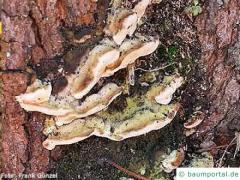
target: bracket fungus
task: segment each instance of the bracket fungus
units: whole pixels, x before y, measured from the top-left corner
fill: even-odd
[[[163,88],[159,94],[159,95],[156,96],[155,99],[159,104],[163,104],[165,105],[169,104],[172,99],[172,97],[175,91],[181,86],[183,82],[183,78],[179,76],[174,76],[173,78],[167,86]]]
[[[69,113],[73,111],[74,110],[67,106],[62,106],[55,102],[43,102],[45,103],[35,104],[26,104],[22,103],[20,104],[22,108],[23,108],[27,111],[31,111],[40,112],[48,115],[59,116],[61,115],[62,116]]]
[[[126,103],[126,107],[121,111],[111,112],[109,107],[110,103],[122,93],[124,85],[119,86],[108,81],[97,94],[90,94],[91,91],[101,78],[109,77],[118,71],[134,63],[140,57],[148,55],[154,52],[157,48],[160,40],[156,37],[151,37],[144,35],[138,35],[133,38],[126,39],[127,35],[132,36],[136,30],[137,26],[151,0],[140,0],[132,9],[120,7],[113,7],[113,15],[108,16],[107,25],[104,30],[106,34],[105,38],[92,49],[89,48],[86,53],[81,59],[80,65],[74,73],[66,75],[68,83],[64,89],[56,94],[52,95],[52,87],[50,83],[42,83],[42,81],[38,80],[28,87],[26,93],[16,97],[17,100],[24,109],[28,111],[37,111],[48,115],[45,122],[45,128],[43,133],[49,137],[43,142],[43,146],[49,150],[53,149],[56,145],[71,144],[82,140],[94,135],[107,138],[118,141],[131,137],[138,136],[163,127],[172,121],[179,108],[179,103],[176,102],[170,103],[173,94],[182,84],[183,78],[177,75],[165,78],[163,82],[148,89],[145,95],[135,94],[131,96],[125,97]],[[85,96],[86,98],[80,105],[78,101]],[[111,36],[113,40],[111,40],[106,36]],[[134,86],[134,82],[131,82],[132,86]],[[134,68],[132,74],[134,77]]]
[[[138,23],[139,22],[141,18],[142,18],[145,13],[146,9],[151,2],[151,0],[141,0],[141,1],[137,3],[133,9],[133,10],[137,15],[138,19]]]
[[[25,93],[18,96],[16,96],[16,100],[18,101],[22,108],[23,108],[27,111],[35,111],[43,113],[49,115],[57,116],[58,115],[64,115],[74,110],[67,103],[57,100],[51,95],[52,87],[50,83],[44,83],[37,79],[36,79],[33,84],[28,87]]]
[[[201,124],[201,123],[204,119],[205,115],[204,113],[200,111],[197,111],[193,113],[193,114],[188,121],[184,123],[184,127],[187,129],[192,129],[196,127]]]
[[[114,62],[119,58],[120,54],[119,50],[115,48],[113,44],[110,41],[106,40],[103,43],[97,46],[91,50],[87,57],[87,59],[85,63],[81,69],[80,70],[79,75],[77,75],[75,79],[74,78],[72,84],[71,89],[71,93],[76,99],[80,99],[90,91],[93,87],[99,80],[105,69],[105,67]]]
[[[134,63],[137,58],[148,55],[154,52],[157,48],[159,44],[159,39],[154,37],[145,37],[141,36],[134,39],[124,41],[122,45],[120,47],[121,55],[119,59],[107,67],[103,75],[103,77],[107,77],[112,75],[119,70],[125,68],[130,64]]]
[[[36,79],[33,84],[28,87],[25,94],[22,94],[18,96],[16,96],[16,100],[21,104],[19,105],[26,104],[37,104],[41,103],[46,102],[48,101],[51,95],[52,88],[51,84],[47,83],[42,83],[40,80]]]
[[[162,165],[163,168],[165,172],[169,173],[173,171],[173,170],[177,168],[181,165],[185,158],[185,153],[183,149],[181,147],[180,149],[172,151],[169,156],[165,159],[163,160]]]
[[[43,146],[49,150],[53,149],[56,145],[71,144],[80,141],[89,137],[93,135],[108,138],[112,140],[119,141],[128,138],[141,135],[150,132],[150,131],[159,129],[170,123],[174,119],[175,115],[179,108],[179,104],[175,103],[168,105],[159,105],[155,100],[147,98],[147,96],[138,95],[133,97],[127,97],[127,106],[123,112],[118,112],[112,113],[107,111],[109,110],[107,109],[91,116],[89,116],[84,119],[79,119],[75,120],[69,124],[61,126],[49,134],[47,139],[43,142]]]
[[[18,96],[16,96],[16,100],[20,103],[21,107],[25,109],[27,111],[36,111],[41,112],[45,114],[52,115],[63,115],[68,113],[72,111],[72,110],[68,105],[64,106],[59,102],[55,101],[51,95],[52,87],[50,83],[42,83],[40,80],[36,79],[33,84],[28,87],[25,94],[22,94]]]
[[[144,56],[150,54],[156,50],[159,44],[158,38],[150,37],[142,37],[137,37],[132,40],[128,40],[124,41],[120,48],[116,48],[110,40],[105,39],[102,44],[98,45],[92,50],[90,52],[84,65],[80,70],[79,75],[74,75],[76,76],[72,81],[70,89],[71,89],[71,93],[76,99],[80,99],[89,92],[98,81],[102,77],[107,77],[112,75],[121,69],[126,68],[130,64],[134,63],[139,57]]]
[[[105,33],[110,36],[112,36],[113,39],[116,44],[120,45],[126,37],[128,35],[132,36],[135,30],[136,30],[138,18],[136,13],[132,12],[131,10],[123,9],[118,9],[113,16],[109,16],[108,21],[108,25],[105,29]]]
[[[112,36],[112,37],[114,41],[117,45],[121,45],[124,40],[127,36],[127,35],[132,36],[134,33],[137,27],[137,25],[144,14],[147,7],[151,2],[150,0],[143,0],[139,2],[138,2],[133,9],[119,8],[113,9],[113,15],[109,15],[107,25],[104,30],[107,35]]]
[[[88,96],[85,100],[80,106],[76,106],[74,111],[64,115],[65,116],[58,116],[55,118],[56,124],[57,126],[61,126],[61,125],[70,123],[74,120],[79,118],[83,118],[98,112],[102,110],[107,107],[110,103],[122,93],[122,88],[113,83],[110,83],[106,85],[96,94],[95,94]]]

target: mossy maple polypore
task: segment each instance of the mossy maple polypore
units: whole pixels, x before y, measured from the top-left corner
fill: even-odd
[[[154,130],[160,129],[171,122],[175,116],[176,112],[178,111],[179,105],[178,103],[174,103],[167,105],[162,105],[158,104],[155,100],[150,97],[154,96],[150,93],[155,93],[154,89],[150,89],[145,95],[138,95],[131,97],[127,97],[126,100],[127,104],[123,111],[117,112],[111,111],[111,109],[107,109],[91,116],[89,116],[84,119],[78,119],[69,124],[61,126],[56,128],[52,128],[46,125],[45,129],[54,129],[50,133],[48,130],[48,137],[43,143],[44,147],[50,150],[54,148],[57,145],[71,144],[85,139],[93,135],[104,137],[117,141],[119,141],[127,138],[141,135]],[[159,88],[159,86],[163,86],[165,85],[161,85],[152,88]]]
[[[77,118],[82,118],[90,115],[102,110],[108,106],[116,97],[120,95],[122,91],[121,87],[120,87],[113,83],[109,83],[104,86],[97,94],[93,94],[87,97],[85,101],[80,105],[77,100],[73,99],[70,97],[66,97],[63,99],[57,99],[49,94],[49,89],[51,89],[51,85],[49,84],[43,86],[37,79],[28,89],[26,93],[16,97],[17,100],[24,109],[28,111],[36,111],[41,112],[48,115],[52,115],[57,117],[57,124],[60,125],[67,123],[69,123],[73,120]],[[39,97],[42,100],[38,100]]]
[[[48,83],[44,83],[37,79],[36,79],[33,84],[27,87],[26,93],[15,97],[20,102],[25,103],[36,104],[43,103],[48,101],[51,95],[52,89],[51,85]]]
[[[106,85],[96,94],[93,94],[87,97],[84,102],[80,105],[76,105],[74,109],[75,110],[71,112],[61,116],[56,116],[55,119],[57,125],[60,126],[64,124],[68,124],[72,122],[74,120],[79,118],[83,118],[93,114],[102,110],[108,106],[112,101],[122,93],[122,88],[113,83],[110,83]]]
[[[165,157],[167,158],[162,161],[162,167],[165,172],[169,173],[173,171],[175,169],[179,167],[185,158],[185,153],[183,149],[181,147],[180,149],[172,151],[169,156]]]
[[[86,58],[86,61],[79,71],[79,73],[76,73],[74,78],[73,79],[72,83],[69,83],[69,88],[71,92],[71,95],[76,99],[80,99],[90,91],[99,80],[102,76],[102,75],[105,71],[106,67],[111,64],[118,60],[120,55],[120,51],[118,49],[114,44],[114,43],[107,39],[104,39],[101,43],[93,48],[88,54]]]
[[[146,37],[140,36],[133,39],[124,41],[124,42],[118,49],[114,44],[114,43],[107,39],[105,39],[97,46],[92,49],[86,56],[86,60],[84,64],[79,70],[81,72],[68,76],[68,84],[63,91],[59,94],[55,96],[51,96],[51,83],[43,86],[39,80],[35,80],[39,83],[35,83],[29,87],[27,92],[17,97],[17,100],[24,109],[28,111],[36,111],[41,112],[48,115],[59,116],[60,121],[65,125],[64,119],[67,115],[75,113],[81,114],[76,117],[82,118],[86,116],[81,116],[82,113],[75,109],[82,109],[76,107],[76,99],[80,99],[89,92],[100,79],[102,77],[106,77],[112,75],[119,70],[125,68],[130,64],[134,62],[138,58],[150,54],[155,51],[159,44],[158,38],[150,37]],[[70,122],[75,119],[70,119],[70,115],[66,120]],[[113,100],[109,99],[110,103]],[[104,104],[110,104],[105,102]],[[87,113],[85,114],[89,115],[91,114]],[[101,102],[97,100],[99,103]]]
[[[52,115],[63,115],[72,111],[71,107],[69,106],[56,101],[54,99],[51,95],[52,87],[50,83],[42,83],[40,80],[36,79],[33,84],[28,87],[25,93],[18,96],[16,96],[16,100],[20,103],[21,107],[23,108],[27,111],[36,111],[41,112],[45,114]]]
[[[82,140],[92,135],[96,135],[118,141],[131,137],[140,135],[163,127],[173,119],[179,107],[178,103],[169,104],[172,99],[172,95],[181,84],[183,79],[178,76],[172,76],[164,80],[162,84],[152,87],[144,96],[136,95],[132,97],[127,97],[127,107],[121,112],[112,112],[111,108],[103,111],[111,102],[121,94],[122,88],[113,83],[106,84],[97,94],[88,95],[81,105],[78,100],[89,93],[92,88],[99,82],[100,78],[112,76],[116,72],[135,62],[139,57],[148,55],[155,51],[159,44],[159,39],[155,37],[142,36],[138,35],[131,39],[125,39],[127,35],[133,35],[136,28],[147,7],[152,2],[149,0],[140,0],[132,9],[117,7],[113,17],[109,16],[107,26],[105,29],[105,34],[112,37],[106,37],[82,57],[81,62],[75,73],[66,76],[68,83],[66,87],[56,95],[51,95],[52,87],[50,83],[43,83],[38,80],[29,86],[26,93],[16,97],[17,100],[24,109],[28,111],[36,111],[56,117],[47,118],[44,132],[48,137],[42,144],[48,149],[53,149],[56,145],[71,144]]]
[[[113,38],[114,42],[118,45],[121,45],[127,35],[132,36],[134,33],[140,20],[144,14],[146,9],[151,2],[151,0],[142,0],[137,3],[133,9],[123,8],[116,6],[115,8],[113,5],[111,14],[108,16],[107,25],[104,30],[105,33]],[[113,3],[117,4],[119,3],[113,2]]]

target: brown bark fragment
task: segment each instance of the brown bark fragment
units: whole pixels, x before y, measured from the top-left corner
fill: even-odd
[[[32,22],[29,18],[19,17],[11,17],[3,13],[2,12],[1,20],[2,18],[2,22],[4,25],[3,34],[4,32],[3,40],[6,42],[18,42],[25,46],[30,46],[35,44],[35,37],[34,33],[32,29]]]
[[[30,9],[29,4],[30,1],[28,0],[10,0],[12,1],[6,0],[2,0],[2,9],[10,16],[27,16],[29,12]]]
[[[39,113],[32,113],[32,114],[29,119],[27,125],[27,127],[29,135],[29,144],[28,148],[30,149],[29,161],[27,165],[27,169],[26,172],[29,173],[38,173],[47,172],[50,158],[49,157],[50,152],[44,148],[43,149],[42,142],[45,138],[42,132],[43,130],[43,124],[46,117],[43,114]]]
[[[1,20],[3,24],[3,38],[1,41],[1,48],[2,54],[1,69],[5,71],[0,76],[2,82],[3,90],[1,106],[3,109],[2,131],[3,137],[2,145],[3,151],[2,155],[3,159],[3,172],[8,173],[26,173],[47,172],[51,159],[50,152],[43,148],[42,143],[44,138],[42,134],[44,115],[37,113],[28,113],[22,110],[15,100],[15,96],[25,92],[29,76],[23,72],[30,68],[28,66],[34,67],[38,64],[57,64],[54,59],[58,55],[63,55],[64,50],[63,46],[65,40],[62,35],[61,27],[74,27],[93,24],[95,23],[94,14],[97,8],[97,3],[86,0],[38,0],[34,1],[24,0],[3,0],[1,10]],[[52,155],[53,159],[57,159],[61,151],[56,151],[56,155]]]
[[[237,81],[237,78],[240,72],[236,71],[234,61],[226,63],[227,59],[231,59],[231,55],[228,54],[227,48],[234,45],[237,36],[239,32],[237,32],[237,24],[240,20],[240,5],[238,0],[232,0],[226,1],[222,7],[219,7],[218,3],[214,0],[210,0],[209,2],[206,2],[205,7],[207,7],[201,15],[197,17],[195,22],[198,32],[199,39],[202,46],[202,53],[201,62],[204,69],[205,67],[207,77],[211,85],[208,91],[207,98],[210,103],[209,114],[199,128],[197,133],[199,136],[194,138],[202,139],[202,142],[212,140],[219,136],[219,139],[225,137],[223,142],[215,140],[215,143],[226,143],[226,139],[231,140],[227,134],[232,134],[228,127],[231,123],[232,119],[228,118],[234,116],[239,116],[237,109],[237,104],[239,104],[240,89],[240,85]],[[215,136],[214,134],[214,130],[222,132]],[[225,124],[225,128],[220,124]],[[231,110],[235,108],[235,111]]]
[[[22,46],[22,44],[17,42],[14,42],[10,44],[8,43],[2,43],[2,53],[6,55],[4,57],[3,55],[2,64],[2,68],[4,69],[13,70],[17,69],[22,70],[26,68],[26,59],[28,59],[27,54]]]
[[[2,158],[3,164],[2,171],[6,173],[15,173],[13,174],[23,173],[25,169],[24,165],[27,161],[28,157],[27,156],[27,145],[28,143],[27,136],[24,129],[24,125],[27,117],[25,112],[15,100],[15,96],[25,92],[27,87],[27,83],[28,79],[26,75],[22,73],[2,73],[0,77],[0,81],[2,85],[2,100],[3,108],[2,131],[2,143],[1,141],[2,149]]]

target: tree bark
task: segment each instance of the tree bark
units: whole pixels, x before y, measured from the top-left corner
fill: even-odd
[[[97,16],[96,8],[105,9],[106,2],[97,3],[86,0],[16,0],[10,1],[6,0],[2,0],[1,5],[1,20],[3,24],[3,35],[1,41],[1,79],[2,91],[1,98],[3,119],[1,120],[2,126],[2,172],[15,174],[24,173],[34,173],[47,172],[52,154],[41,146],[44,139],[42,132],[45,115],[38,113],[26,113],[15,100],[15,96],[24,92],[34,76],[33,68],[45,63],[46,70],[50,66],[54,67],[58,66],[54,58],[57,56],[64,56],[64,39],[62,35],[61,27],[97,26],[101,30],[101,15],[96,23],[94,16]],[[73,32],[70,32],[70,38],[75,38]],[[56,156],[57,152],[51,152]]]
[[[47,172],[51,166],[51,162],[56,161],[61,154],[61,147],[50,152],[43,148],[42,142],[45,138],[42,133],[44,120],[46,116],[40,113],[26,113],[15,100],[15,96],[25,92],[27,87],[36,76],[43,78],[47,77],[52,80],[55,93],[61,90],[61,85],[65,79],[57,70],[62,67],[66,68],[67,73],[73,72],[81,57],[88,47],[99,41],[103,33],[108,7],[110,2],[106,0],[92,1],[86,0],[0,0],[1,10],[1,20],[3,24],[3,34],[1,38],[1,72],[0,77],[2,89],[1,98],[2,127],[1,131],[2,135],[1,165],[2,172],[15,174]],[[194,82],[190,80],[182,97],[182,102],[185,110],[191,112],[191,102],[207,105],[202,108],[205,114],[205,119],[190,139],[201,143],[196,147],[206,149],[229,143],[234,138],[234,132],[240,130],[240,105],[239,101],[240,95],[240,36],[239,32],[240,12],[240,4],[238,0],[230,0],[222,2],[215,0],[200,2],[204,11],[193,20],[201,48],[201,57],[197,63],[198,70],[189,76],[199,76],[200,81]],[[86,34],[91,34],[91,41],[86,41],[86,45],[79,46],[79,40]],[[157,12],[155,8],[151,15]],[[193,46],[189,43],[189,49]]]

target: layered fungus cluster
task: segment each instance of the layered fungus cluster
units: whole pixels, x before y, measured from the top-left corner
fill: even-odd
[[[171,122],[179,108],[179,103],[170,103],[173,95],[177,88],[179,88],[183,82],[183,78],[178,75],[174,75],[165,77],[161,84],[154,85],[143,95],[134,95],[126,97],[126,106],[122,112],[116,112],[112,113],[107,110],[108,106],[123,92],[124,87],[118,85],[110,82],[104,85],[97,93],[93,94],[90,92],[95,86],[101,78],[110,77],[120,70],[129,67],[140,57],[148,55],[154,52],[157,48],[160,40],[156,37],[134,34],[146,9],[151,2],[150,0],[140,0],[132,9],[124,8],[119,5],[114,4],[107,20],[107,25],[104,30],[105,34],[105,38],[83,56],[79,66],[74,73],[66,76],[68,83],[66,87],[59,93],[53,95],[51,83],[44,80],[36,79],[27,89],[25,93],[15,98],[26,111],[37,111],[48,115],[45,124],[44,134],[48,137],[43,143],[43,146],[49,150],[53,149],[56,145],[70,144],[80,141],[93,135],[104,137],[118,141],[127,138],[144,134],[153,130],[159,129]]]

